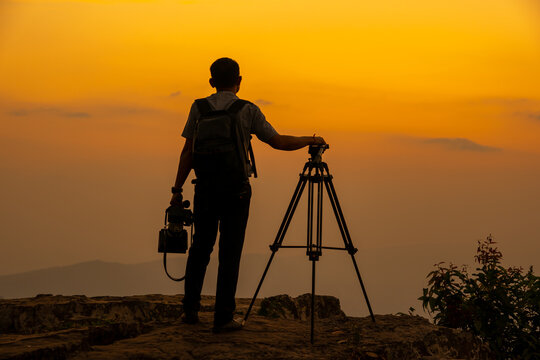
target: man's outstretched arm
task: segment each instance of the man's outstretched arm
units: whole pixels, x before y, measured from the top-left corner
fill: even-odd
[[[176,178],[174,186],[178,188],[182,188],[189,174],[192,169],[192,149],[193,139],[186,139],[185,143],[180,156],[179,164]],[[171,204],[180,205],[182,200],[181,192],[180,194],[173,194],[171,200]]]
[[[309,136],[297,136],[283,135],[275,134],[267,143],[274,148],[280,150],[290,151],[295,150],[311,145],[321,145],[326,144],[325,140],[321,137]]]

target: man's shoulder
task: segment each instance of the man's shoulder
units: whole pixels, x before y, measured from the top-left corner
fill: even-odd
[[[265,117],[259,106],[252,102],[248,100],[244,100],[247,101],[243,107],[243,111],[250,120],[254,123],[258,123],[265,120]]]
[[[204,101],[207,101],[214,108],[219,110],[228,108],[234,103],[239,100],[243,102],[244,104],[241,109],[242,117],[247,115],[249,117],[253,117],[257,119],[265,116],[264,115],[258,105],[251,101],[246,99],[240,98],[235,94],[231,92],[223,92],[225,93],[218,92],[202,98],[195,99],[192,105],[192,111],[194,110],[198,113],[201,106],[203,106]]]
[[[229,106],[236,102],[240,101],[240,102],[244,103],[244,106],[247,107],[252,110],[260,111],[260,109],[258,105],[257,105],[253,102],[249,100],[240,98],[237,98],[230,101],[230,105]],[[191,107],[193,108],[197,108],[206,101],[207,101],[211,104],[215,103],[215,98],[212,98],[212,95],[209,96],[195,99],[192,104]]]
[[[246,107],[250,109],[251,110],[260,111],[259,107],[254,103],[246,99],[242,99],[240,98],[236,101],[240,101],[244,103],[244,107]]]
[[[259,112],[261,111],[258,105],[257,105],[253,102],[249,100],[245,99],[243,99],[239,98],[238,100],[245,102],[245,106],[251,110],[253,110]]]

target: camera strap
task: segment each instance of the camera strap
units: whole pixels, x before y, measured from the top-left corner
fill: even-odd
[[[176,282],[179,282],[185,280],[185,275],[179,278],[176,278],[169,274],[168,270],[167,269],[167,254],[166,247],[165,245],[165,250],[163,253],[163,264],[164,270],[167,276],[172,280]],[[168,211],[166,211],[165,214],[164,224],[167,225],[168,219]],[[190,245],[192,244],[193,238],[193,225],[191,225],[191,234]]]
[[[179,282],[185,280],[185,275],[179,278],[176,278],[170,275],[167,269],[167,263],[166,258],[167,254],[166,250],[163,254],[163,264],[166,275],[172,280],[176,282]]]

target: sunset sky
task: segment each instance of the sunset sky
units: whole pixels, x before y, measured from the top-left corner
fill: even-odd
[[[331,144],[326,156],[356,246],[361,250],[395,253],[409,261],[425,263],[426,273],[436,261],[472,262],[476,241],[492,233],[509,265],[540,266],[540,4],[534,0],[474,0],[430,1],[426,0],[332,1],[231,0],[63,1],[4,0],[0,2],[0,248],[0,275],[96,259],[130,263],[157,260],[156,243],[183,141],[180,135],[193,99],[210,95],[209,65],[223,55],[239,61],[243,81],[239,96],[257,103],[275,128],[282,134],[321,135]],[[244,252],[267,253],[308,153],[304,150],[292,153],[275,151],[254,139],[260,178],[252,181],[254,193]],[[368,287],[375,288],[404,269],[397,262],[363,269]],[[290,233],[291,240],[305,238],[305,211],[300,208]],[[324,242],[340,241],[329,211]],[[186,186],[186,198],[192,197],[192,186]]]

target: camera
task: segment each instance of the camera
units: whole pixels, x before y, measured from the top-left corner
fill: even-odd
[[[310,145],[308,151],[311,156],[311,159],[316,162],[320,162],[322,158],[322,154],[323,154],[325,150],[329,148],[329,144],[322,144],[320,145]]]
[[[186,200],[182,204],[182,206],[172,205],[166,210],[165,221],[165,226],[159,231],[158,252],[161,253],[180,253],[184,254],[187,252],[188,244],[188,236],[187,232],[184,228],[184,226],[191,226],[193,223],[193,215],[192,211],[188,209],[190,202]]]

